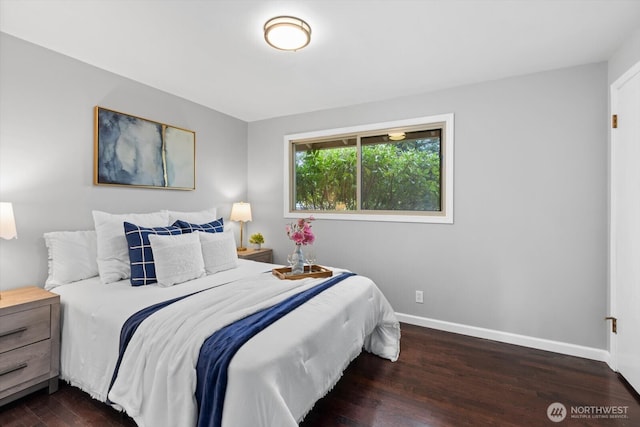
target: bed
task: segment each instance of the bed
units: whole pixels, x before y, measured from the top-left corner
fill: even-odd
[[[132,286],[129,278],[106,283],[96,276],[53,287],[52,291],[60,295],[62,324],[60,377],[99,400],[125,411],[141,426],[159,426],[220,425],[230,427],[255,426],[296,426],[319,399],[337,383],[348,364],[364,350],[393,361],[398,358],[400,333],[399,324],[391,307],[376,285],[368,278],[356,275],[343,275],[343,270],[333,269],[333,276],[339,280],[253,336],[234,354],[228,365],[219,422],[200,412],[195,392],[199,380],[196,371],[201,345],[210,335],[223,327],[251,314],[323,285],[327,279],[280,280],[270,272],[276,265],[237,259],[234,267],[183,282],[174,286]],[[139,325],[125,350],[121,350],[121,333],[123,326],[131,316],[147,307],[173,299],[177,301],[155,312]]]

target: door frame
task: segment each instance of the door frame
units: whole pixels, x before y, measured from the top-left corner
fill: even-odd
[[[617,292],[617,280],[616,271],[614,267],[617,258],[616,249],[616,237],[615,233],[616,219],[615,202],[617,195],[615,175],[613,172],[614,168],[614,152],[616,149],[616,134],[612,128],[611,122],[609,122],[610,147],[609,156],[609,266],[609,316],[615,317],[617,313],[617,306],[616,302]],[[627,81],[640,72],[640,61],[638,61],[610,85],[610,119],[613,115],[618,113],[618,97],[617,90],[621,88]],[[618,372],[618,348],[617,335],[608,328],[609,348],[610,355],[608,364],[614,371]]]

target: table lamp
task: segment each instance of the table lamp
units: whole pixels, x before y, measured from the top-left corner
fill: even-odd
[[[0,238],[7,240],[17,238],[17,232],[16,228],[14,215],[13,210],[12,203],[6,202],[0,202]],[[0,290],[0,300],[1,298],[1,288]]]
[[[250,203],[238,202],[233,204],[230,216],[231,221],[240,221],[240,246],[236,249],[239,251],[245,251],[247,248],[243,246],[243,227],[245,222],[252,220],[251,208]]]

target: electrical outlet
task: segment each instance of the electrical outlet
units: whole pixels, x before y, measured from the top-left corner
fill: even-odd
[[[416,290],[415,297],[415,302],[418,303],[422,303],[424,302],[423,297],[423,291]]]

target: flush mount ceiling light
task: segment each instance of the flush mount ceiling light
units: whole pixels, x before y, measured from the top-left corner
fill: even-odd
[[[389,139],[393,141],[398,141],[402,140],[406,137],[405,132],[394,132],[388,134]]]
[[[267,21],[264,26],[264,36],[267,43],[276,49],[290,51],[295,51],[305,47],[309,44],[311,35],[311,28],[306,22],[298,18],[290,16],[278,16]]]

